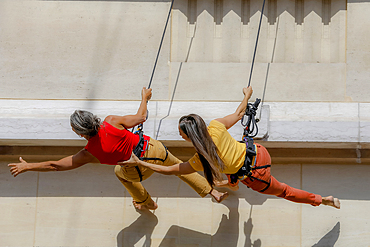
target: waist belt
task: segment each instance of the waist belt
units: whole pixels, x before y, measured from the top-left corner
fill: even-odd
[[[252,176],[252,170],[261,169],[269,167],[271,167],[271,165],[267,165],[255,167],[251,167],[254,159],[256,155],[256,152],[254,142],[252,138],[248,138],[246,142],[246,153],[244,162],[243,166],[239,169],[237,173],[233,174],[230,175],[230,181],[231,183],[235,183],[239,180],[243,180],[247,178],[248,176],[252,181],[255,179],[262,182],[267,184],[267,186],[262,190],[259,192],[263,192],[268,189],[270,185],[270,181],[265,181],[256,177]]]
[[[142,131],[138,131],[139,139],[139,141],[135,148],[134,148],[133,152],[141,161],[142,159],[142,155],[144,144],[144,140],[143,133]],[[142,177],[143,177],[141,172],[138,166],[135,166],[135,168],[137,171],[140,178],[140,182],[142,181]]]
[[[139,141],[135,148],[134,147],[133,153],[141,160],[158,160],[163,162],[167,159],[168,155],[168,151],[166,146],[162,143],[163,147],[164,146],[166,153],[166,155],[164,159],[153,157],[155,158],[146,157],[142,157],[144,154],[144,145],[145,141],[143,136],[143,132],[142,131],[138,131],[139,139]],[[140,183],[142,180],[143,176],[138,166],[134,166],[137,171],[140,178]],[[150,144],[147,144],[147,148],[148,146]]]

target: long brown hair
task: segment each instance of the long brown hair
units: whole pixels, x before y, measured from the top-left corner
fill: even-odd
[[[219,156],[217,152],[217,148],[208,132],[207,127],[203,119],[199,115],[193,114],[189,114],[189,115],[181,117],[179,121],[179,126],[182,131],[187,135],[192,142],[200,158],[204,171],[205,176],[209,184],[213,187],[215,183],[213,182],[216,180],[222,180],[222,176],[220,171],[224,170],[225,166],[223,162]]]

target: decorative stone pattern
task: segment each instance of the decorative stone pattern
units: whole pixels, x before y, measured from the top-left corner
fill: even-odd
[[[354,142],[365,143],[370,141],[370,117],[369,113],[370,103],[306,103],[271,102],[263,104],[261,120],[258,124],[260,134],[256,137],[261,137],[267,133],[270,141],[295,142],[299,141],[306,142]],[[140,102],[124,102],[102,101],[89,102],[83,101],[8,100],[0,100],[1,107],[0,122],[2,127],[0,131],[0,139],[80,139],[70,130],[69,117],[75,109],[82,109],[89,110],[103,119],[108,115],[120,115],[135,114]],[[212,119],[221,118],[234,112],[240,103],[226,102],[173,102],[169,116],[165,118],[168,114],[170,103],[166,102],[150,101],[148,105],[149,117],[144,125],[146,135],[156,138],[160,121],[163,117],[158,136],[158,140],[181,140],[178,130],[178,120],[181,116],[193,113],[200,114],[208,124]],[[229,130],[235,139],[240,140],[244,128],[238,123]],[[257,112],[258,119],[261,112]]]

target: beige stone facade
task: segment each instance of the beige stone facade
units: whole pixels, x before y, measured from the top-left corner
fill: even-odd
[[[112,166],[92,164],[68,172],[48,173],[28,172],[13,179],[6,165],[21,156],[30,161],[57,159],[76,152],[86,144],[72,132],[69,125],[69,115],[76,109],[88,109],[102,118],[110,114],[122,115],[135,113],[139,104],[141,87],[148,86],[170,5],[169,1],[106,1],[0,0],[0,247],[37,246],[90,246],[203,246],[340,246],[370,247],[369,207],[370,203],[368,175],[370,171],[370,100],[368,96],[370,68],[369,17],[370,5],[369,1],[319,0],[266,0],[251,84],[254,90],[253,98],[262,96],[266,82],[265,101],[262,108],[259,137],[268,133],[269,139],[263,143],[271,153],[273,163],[272,174],[279,180],[292,186],[323,195],[335,195],[343,203],[340,210],[322,206],[316,208],[262,195],[243,187],[221,204],[214,203],[209,196],[202,198],[175,177],[156,174],[143,183],[160,207],[153,212],[138,213],[133,209],[130,196],[114,175]],[[175,0],[152,84],[153,97],[148,106],[150,116],[144,127],[146,133],[163,141],[177,157],[185,160],[193,154],[193,149],[182,141],[177,129],[178,117],[193,112],[202,115],[207,121],[233,113],[242,97],[242,87],[247,87],[263,0]],[[242,126],[238,125],[229,130],[236,139],[241,139]],[[168,114],[174,87],[176,91],[169,116],[164,120],[158,133],[159,120]]]

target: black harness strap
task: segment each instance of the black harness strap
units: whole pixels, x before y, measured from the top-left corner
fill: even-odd
[[[138,129],[135,133],[135,134],[139,135],[139,141],[135,148],[134,147],[133,153],[141,160],[158,160],[164,162],[168,157],[168,150],[166,146],[162,143],[163,147],[164,146],[166,153],[166,155],[164,159],[158,158],[146,157],[142,157],[142,156],[144,149],[144,145],[145,139],[144,141],[143,133],[142,129]],[[140,178],[140,183],[142,180],[143,176],[138,166],[134,166],[137,171]]]
[[[160,160],[164,162],[167,158],[168,156],[168,152],[166,147],[166,157],[163,161],[163,159],[155,158],[143,158],[141,157],[143,150],[144,145],[143,130],[143,123],[139,124],[136,132],[134,133],[139,135],[139,141],[135,148],[134,147],[133,153],[141,160]],[[148,90],[151,86],[156,67],[160,53],[165,35],[167,27],[170,17],[174,1],[175,0],[172,0],[171,3],[167,17],[162,35],[162,36],[158,50],[154,65],[149,83],[148,88]],[[142,180],[142,174],[138,166],[134,166],[137,171],[140,178],[140,183]],[[149,112],[148,114],[148,109],[146,118],[148,118]]]
[[[253,159],[256,154],[253,138],[247,138],[246,142],[245,140],[246,148],[246,153],[244,162],[243,166],[239,169],[237,173],[233,174],[230,175],[231,184],[232,183],[236,183],[239,178],[240,177],[249,176],[251,175],[252,163]]]
[[[166,161],[164,160],[166,160],[168,156],[168,152],[166,148],[166,155],[165,159],[158,158],[144,157],[143,156],[142,160],[158,160],[164,162]]]
[[[143,177],[141,172],[138,166],[135,166],[136,171],[137,170],[140,180],[141,183]]]
[[[134,148],[133,152],[141,161],[142,159],[141,157],[144,145],[144,141],[143,132],[141,129],[138,129],[135,134],[139,135],[139,141],[135,148]],[[135,166],[136,171],[137,170],[140,180],[141,183],[143,176],[138,166]]]
[[[143,132],[142,130],[139,130],[134,133],[138,135],[139,135],[139,141],[135,148],[134,148],[133,152],[140,160],[141,158],[141,157],[144,145],[144,141]]]
[[[271,167],[271,165],[266,165],[262,166],[256,167],[251,168],[251,170],[261,169],[269,167]]]
[[[266,191],[270,186],[271,180],[270,178],[269,182],[263,180],[252,176],[249,177],[252,179],[257,179],[257,180],[267,184],[267,186],[263,189],[260,191],[258,192],[262,192]]]
[[[168,150],[166,146],[162,143],[161,143],[165,149],[166,153],[166,155],[164,159],[153,157],[142,157],[139,159],[144,160],[156,160],[156,161],[158,160],[164,162],[165,162],[165,161],[168,157]]]
[[[264,180],[258,178],[251,175],[249,176],[253,182],[255,178],[257,180],[259,181],[269,185],[271,183]]]
[[[257,180],[266,184],[268,185],[262,190],[258,192],[263,192],[267,190],[270,186],[271,178],[268,182],[259,178],[252,176],[252,170],[262,169],[266,168],[271,167],[271,165],[267,165],[255,167],[252,167],[252,163],[253,159],[256,155],[253,138],[247,137],[246,140],[246,154],[243,166],[239,169],[237,173],[233,174],[230,175],[230,179],[231,183],[236,183],[240,176],[241,177],[245,177],[245,176],[249,177],[252,181]]]

